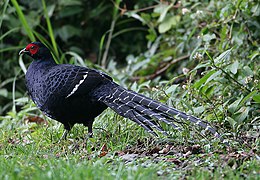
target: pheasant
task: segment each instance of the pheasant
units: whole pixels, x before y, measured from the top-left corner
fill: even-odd
[[[163,129],[161,124],[164,123],[178,130],[182,130],[176,124],[176,119],[189,121],[211,132],[216,138],[222,139],[219,133],[206,122],[196,117],[183,112],[130,90],[124,88],[113,81],[111,77],[104,73],[97,70],[79,66],[67,64],[57,64],[53,58],[49,49],[42,42],[32,42],[19,52],[19,55],[26,54],[33,58],[33,60],[28,69],[25,76],[28,93],[32,100],[41,111],[49,117],[62,123],[65,130],[61,138],[66,138],[67,134],[76,123],[81,123],[88,127],[89,134],[92,134],[92,128],[94,119],[109,107],[118,114],[133,121],[142,127],[150,133],[156,136],[158,131],[168,137],[168,132]]]

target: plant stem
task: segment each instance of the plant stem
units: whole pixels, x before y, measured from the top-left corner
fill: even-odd
[[[108,54],[109,49],[111,42],[114,29],[116,20],[115,18],[111,23],[111,25],[109,33],[108,38],[105,49],[102,59],[101,64],[104,69],[106,67],[106,63],[108,62],[106,62]]]

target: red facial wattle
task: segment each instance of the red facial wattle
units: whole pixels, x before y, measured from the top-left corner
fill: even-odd
[[[30,44],[26,46],[26,51],[29,51],[31,55],[33,55],[37,53],[39,49],[39,46],[34,44]]]

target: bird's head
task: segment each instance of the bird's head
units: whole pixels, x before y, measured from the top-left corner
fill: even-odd
[[[47,58],[51,56],[51,54],[49,50],[43,43],[39,42],[33,42],[29,44],[23,49],[19,52],[19,55],[23,54],[27,54],[28,55],[34,59],[36,60],[38,59],[42,59]]]

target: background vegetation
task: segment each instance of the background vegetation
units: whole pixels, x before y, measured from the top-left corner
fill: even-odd
[[[196,179],[243,178],[256,179],[260,177],[260,159],[259,140],[260,120],[259,45],[260,23],[259,25],[260,5],[257,1],[238,0],[216,1],[183,0],[179,1],[117,0],[112,1],[60,0],[54,1],[48,0],[34,1],[0,0],[0,127],[0,179],[76,179],[137,179],[192,178]],[[95,120],[94,138],[84,139],[87,129],[80,125],[74,127],[67,141],[56,143],[64,130],[60,124],[45,117],[27,97],[24,82],[24,73],[32,59],[25,57],[18,57],[18,52],[30,42],[38,39],[48,45],[58,63],[69,63],[101,69],[109,74],[120,84],[208,121],[217,128],[231,146],[227,147],[210,135],[190,126],[185,126],[186,130],[169,139],[152,137],[135,124],[118,116],[109,109]]]

